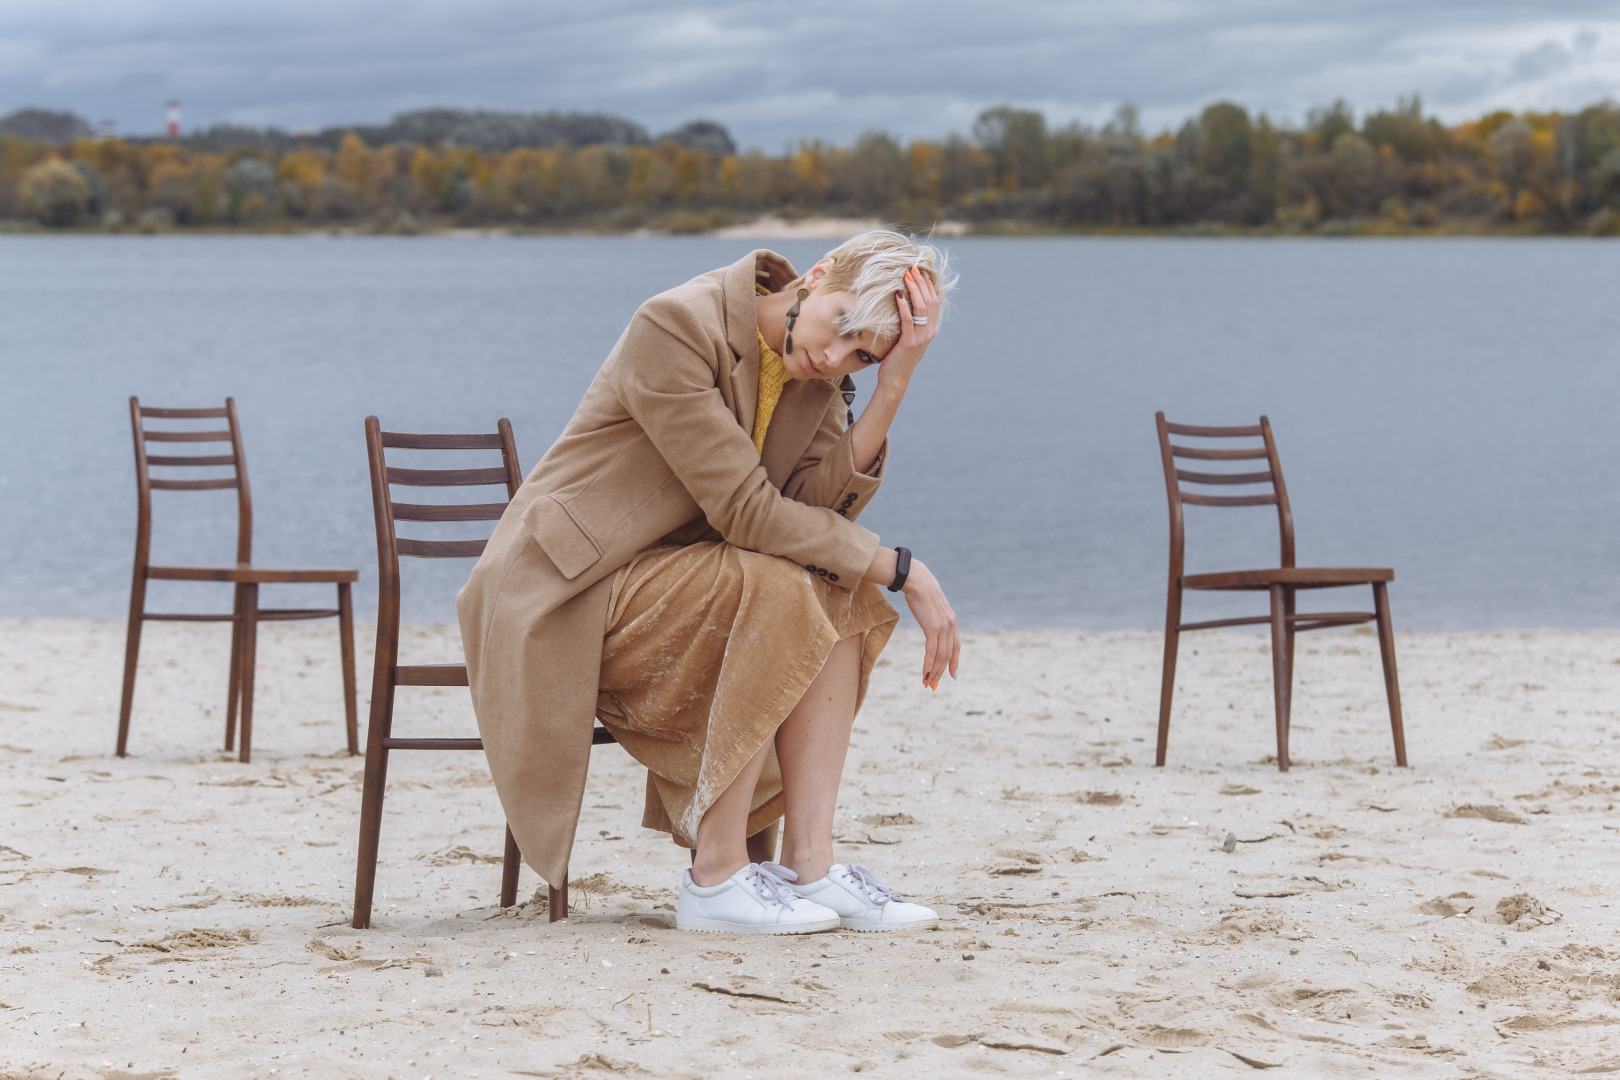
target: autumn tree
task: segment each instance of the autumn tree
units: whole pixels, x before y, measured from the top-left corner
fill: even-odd
[[[1008,106],[998,106],[981,111],[973,126],[973,137],[989,156],[1002,189],[1011,192],[1023,187],[1038,186],[1046,181],[1048,166],[1046,121],[1040,111],[1019,109]]]
[[[22,208],[43,224],[53,227],[66,227],[79,223],[90,211],[91,187],[83,174],[70,163],[57,158],[51,158],[29,168],[22,176],[20,191]]]

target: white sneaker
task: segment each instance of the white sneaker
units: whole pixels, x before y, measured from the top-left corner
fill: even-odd
[[[934,928],[939,924],[937,913],[928,907],[899,900],[879,878],[869,870],[858,865],[833,864],[825,878],[809,884],[788,886],[799,896],[837,912],[843,928],[858,931],[920,930]]]
[[[788,885],[793,873],[773,863],[750,864],[718,885],[707,887],[695,885],[689,871],[683,871],[675,925],[681,930],[751,934],[804,934],[837,929],[841,919],[837,912],[797,896]]]

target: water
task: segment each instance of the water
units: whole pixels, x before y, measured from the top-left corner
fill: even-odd
[[[863,521],[934,568],[968,627],[1152,628],[1162,620],[1167,522],[1153,411],[1193,424],[1273,421],[1296,516],[1301,565],[1393,565],[1396,624],[1407,627],[1612,626],[1620,622],[1620,447],[1613,416],[1620,393],[1620,311],[1612,301],[1620,245],[1566,240],[1384,241],[965,239],[950,242],[963,279],[954,311],[914,384],[895,427],[889,478]],[[117,616],[126,606],[135,511],[127,396],[155,405],[209,405],[235,394],[242,418],[255,502],[257,559],[362,567],[359,611],[372,609],[376,558],[361,420],[374,412],[393,430],[490,430],[500,415],[512,418],[525,470],[544,452],[637,304],[650,294],[744,254],[743,241],[632,238],[5,237],[0,251],[0,614]],[[233,494],[158,494],[155,559],[179,562],[230,558]],[[1190,570],[1276,564],[1275,516],[1266,510],[1191,511]],[[465,562],[408,571],[407,618],[448,621]],[[229,606],[221,587],[155,586],[152,609]],[[791,241],[774,246],[804,267],[828,245]],[[1234,611],[1234,601],[1198,599],[1188,618]],[[319,601],[321,593],[287,587],[266,603]],[[1341,610],[1365,601],[1348,593],[1327,605]]]

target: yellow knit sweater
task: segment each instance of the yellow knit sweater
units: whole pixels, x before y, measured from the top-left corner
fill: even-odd
[[[783,389],[789,378],[780,355],[769,346],[761,333],[759,340],[761,358],[756,416],[753,434],[753,441],[757,451],[762,452],[768,426]]]
[[[789,376],[786,370],[781,356],[768,345],[762,333],[758,333],[758,342],[761,356],[755,426],[752,435],[757,452],[762,452],[768,426]],[[759,295],[769,295],[770,291],[761,285],[755,285]]]

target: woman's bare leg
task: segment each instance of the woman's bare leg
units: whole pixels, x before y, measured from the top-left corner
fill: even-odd
[[[746,845],[747,820],[754,792],[770,750],[768,743],[744,767],[735,779],[705,813],[698,827],[696,854],[691,869],[692,879],[697,885],[706,887],[719,884],[750,863]]]
[[[777,731],[776,746],[784,792],[785,814],[781,864],[796,872],[801,886],[825,877],[833,861],[832,825],[854,717],[863,651],[863,637],[858,635],[838,640],[819,674]]]

